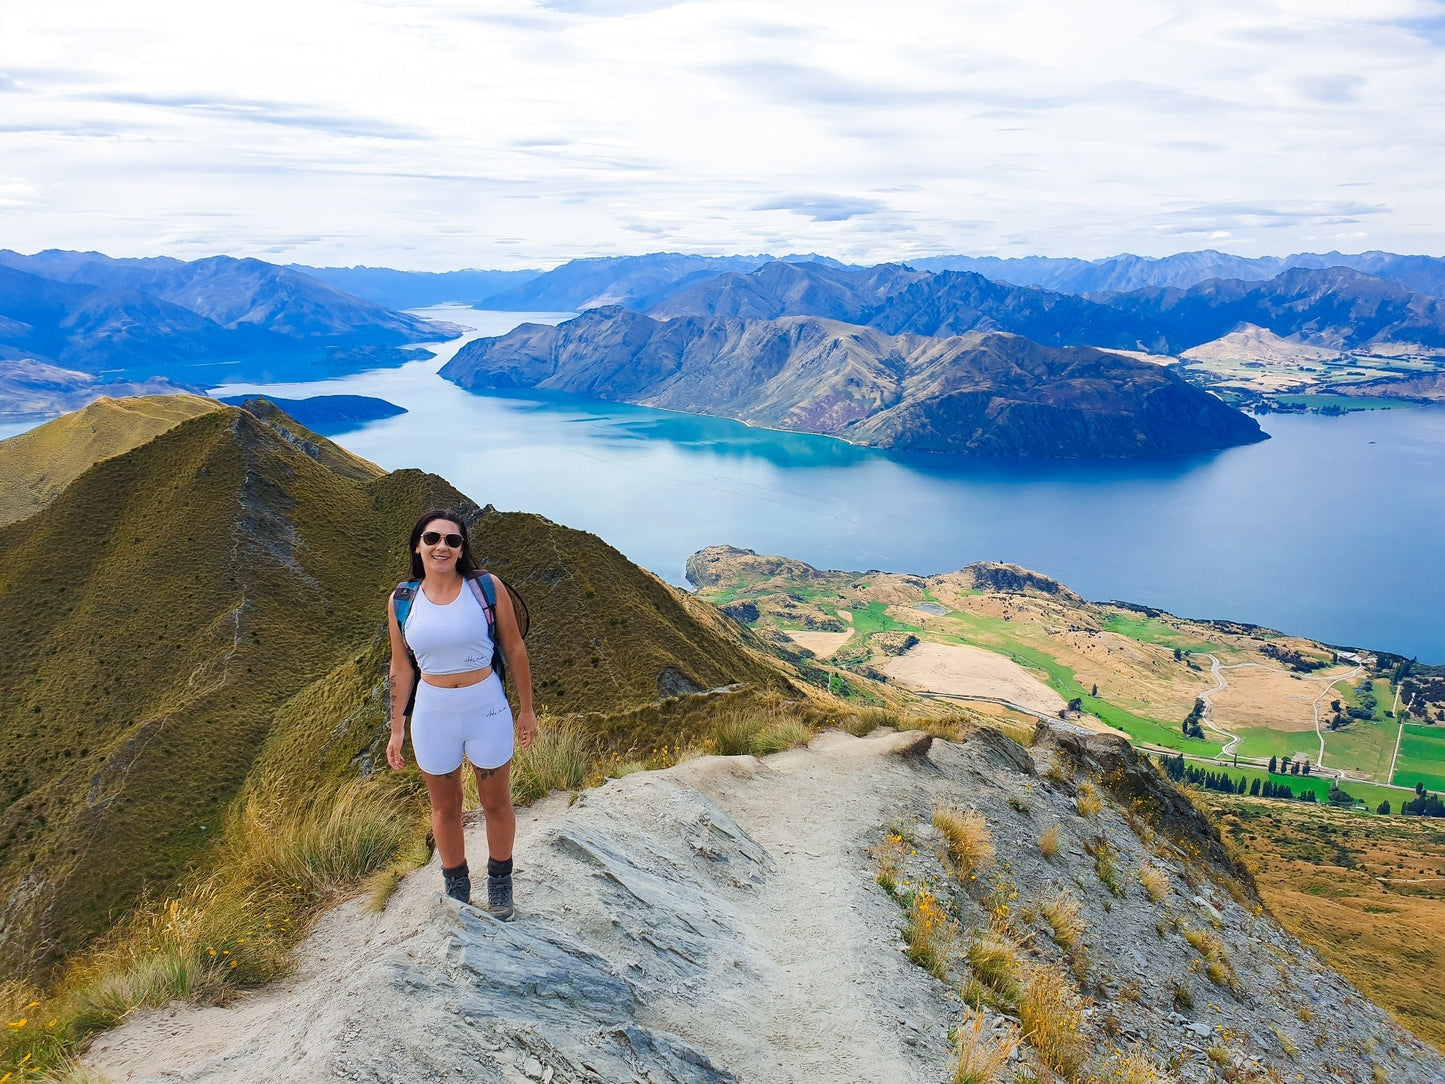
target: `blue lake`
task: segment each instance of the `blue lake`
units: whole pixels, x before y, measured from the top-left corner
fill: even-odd
[[[1438,566],[1445,526],[1445,408],[1419,408],[1328,417],[1271,415],[1262,421],[1274,440],[1221,453],[1162,462],[1008,462],[876,452],[826,438],[761,430],[722,420],[536,393],[478,396],[434,375],[464,340],[441,345],[437,359],[315,383],[225,385],[214,394],[266,391],[284,397],[345,393],[381,396],[410,413],[334,434],[341,444],[389,469],[419,467],[445,476],[480,503],[534,512],[599,535],[639,563],[680,585],[687,555],[717,542],[791,556],[822,567],[935,573],[984,559],[1015,562],[1055,577],[1091,599],[1126,599],[1190,616],[1254,622],[1340,644],[1387,650],[1445,663],[1445,583]],[[485,313],[446,305],[423,312],[498,335],[525,319],[554,323],[566,314]]]

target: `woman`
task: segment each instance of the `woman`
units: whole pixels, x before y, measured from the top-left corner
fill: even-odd
[[[494,646],[483,606],[467,579],[478,574],[464,522],[456,512],[438,509],[419,518],[410,535],[412,581],[420,581],[401,628],[394,601],[387,607],[391,641],[390,686],[391,735],[386,758],[393,771],[403,769],[404,715],[415,681],[412,657],[421,673],[411,717],[413,751],[429,792],[433,838],[442,862],[445,890],[449,896],[469,904],[471,886],[461,819],[463,765],[471,763],[484,813],[489,854],[487,911],[505,922],[513,916],[512,857],[516,821],[510,795],[510,764],[513,752],[514,722],[500,679],[492,667]],[[517,692],[516,742],[527,749],[538,734],[527,655],[507,590],[497,589],[495,607],[495,636]]]

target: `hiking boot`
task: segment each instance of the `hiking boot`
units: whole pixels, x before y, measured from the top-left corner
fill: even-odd
[[[443,869],[444,882],[446,895],[465,904],[471,904],[471,883],[468,866],[464,863],[457,867],[449,870]]]
[[[488,896],[487,911],[495,918],[501,921],[510,921],[514,914],[512,875],[509,873],[503,876],[488,876]]]

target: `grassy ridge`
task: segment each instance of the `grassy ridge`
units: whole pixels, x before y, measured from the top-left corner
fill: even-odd
[[[217,401],[189,394],[120,399],[102,398],[84,408],[0,442],[0,526],[28,517],[53,500],[68,484],[97,462],[125,453],[190,418],[222,408]]]
[[[407,574],[406,533],[424,508],[458,504],[476,511],[479,556],[520,588],[535,612],[529,645],[541,708],[553,713],[625,711],[658,699],[670,688],[747,682],[786,691],[787,681],[704,620],[673,590],[596,538],[530,515],[480,511],[440,478],[411,470],[376,477],[368,465],[331,454],[297,426],[278,430],[243,410],[224,408],[187,420],[140,447],[92,466],[42,512],[0,529],[0,892],[13,901],[0,936],[0,973],[38,975],[124,915],[145,890],[162,890],[208,860],[234,799],[264,777],[272,794],[305,794],[341,786],[378,761],[387,728],[383,683],[387,649],[382,633],[387,590]]]
[[[206,413],[84,473],[43,512],[0,531],[0,790],[0,886],[23,902],[10,912],[0,950],[4,970],[25,971],[56,960],[124,913],[146,885],[172,883],[201,859],[268,734],[275,709],[376,627],[378,604],[407,524],[384,509],[364,485],[341,478],[243,411]],[[434,480],[418,487],[409,505],[450,494]]]

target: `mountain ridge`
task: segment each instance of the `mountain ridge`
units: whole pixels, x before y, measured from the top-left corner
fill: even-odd
[[[787,694],[794,688],[780,668],[761,662],[670,588],[594,536],[530,515],[479,508],[442,479],[413,470],[387,474],[259,402],[255,412],[217,404],[81,471],[46,506],[0,528],[0,900],[0,969],[11,975],[42,975],[125,913],[147,891],[171,885],[203,857],[229,803],[258,771],[291,777],[309,793],[353,776],[359,763],[377,762],[386,737],[384,612],[387,593],[408,571],[405,540],[414,517],[426,508],[455,506],[474,521],[477,557],[521,590],[537,612],[528,646],[539,674],[535,702],[543,712],[620,712],[679,693],[738,683]],[[113,409],[94,409],[88,423],[125,422],[124,444],[145,435]],[[34,438],[28,452],[44,458],[50,442]]]
[[[688,317],[663,320],[617,307],[591,310],[558,326],[524,325],[506,336],[467,343],[440,373],[465,388],[538,387],[691,412],[727,416],[753,424],[831,435],[879,447],[982,455],[1103,456],[1165,455],[1214,449],[1264,439],[1255,422],[1159,366],[1088,348],[1052,349],[1012,335],[976,333],[944,339],[898,334],[812,317],[788,317],[773,321]]]

